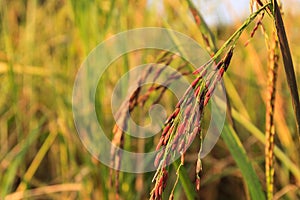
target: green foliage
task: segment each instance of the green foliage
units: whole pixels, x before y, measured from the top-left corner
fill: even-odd
[[[191,17],[189,6],[185,1],[173,0],[165,0],[163,8],[149,7],[145,1],[123,0],[91,0],[87,1],[67,0],[54,1],[46,0],[1,0],[0,5],[0,93],[0,198],[19,197],[56,199],[114,199],[116,190],[109,183],[110,169],[100,163],[90,155],[81,143],[74,127],[72,111],[72,88],[76,73],[87,54],[100,42],[121,31],[139,27],[168,27],[189,35],[205,47],[202,33]],[[265,199],[264,170],[264,123],[267,50],[265,46],[263,35],[258,32],[245,48],[244,44],[249,40],[252,26],[247,21],[242,33],[234,33],[241,37],[236,43],[235,53],[225,78],[225,83],[232,108],[232,116],[236,123],[234,130],[229,123],[225,125],[222,137],[210,154],[202,160],[201,185],[200,191],[196,193],[194,181],[196,157],[199,146],[197,139],[187,152],[185,162],[179,171],[179,183],[175,190],[175,198],[180,199],[184,197],[188,199],[200,198],[219,199],[225,198],[236,199]],[[274,153],[276,157],[274,195],[277,199],[299,199],[300,167],[299,144],[291,100],[280,62],[275,111],[275,121],[276,133]],[[119,77],[134,66],[143,63],[155,62],[161,52],[148,52],[146,55],[140,52],[133,52],[112,63],[101,83],[106,85],[105,89],[98,87],[96,107],[99,121],[108,130],[112,130],[114,121],[110,108],[110,99],[105,97],[110,95]],[[153,186],[152,180],[154,172],[141,175],[120,173],[120,196],[124,199],[147,199]],[[297,17],[286,12],[284,19],[295,63],[300,62],[300,42],[297,30],[300,25]],[[220,25],[212,28],[211,33],[216,37],[209,42],[221,46],[241,25]],[[142,141],[128,137],[126,148],[134,150],[154,151],[159,135],[149,140]],[[240,182],[231,184],[232,191],[241,184],[245,186],[242,192],[235,194],[229,194],[222,190],[225,180],[234,180],[236,177]],[[170,92],[161,100],[169,115],[177,102]],[[272,29],[272,21],[265,19],[264,28],[268,35]],[[134,117],[142,123],[147,122],[143,114],[137,110]],[[299,66],[295,71],[297,82],[300,77]],[[177,161],[172,167],[174,175],[179,165]],[[171,191],[173,185],[168,183],[166,191]],[[57,184],[56,190],[46,188]],[[183,61],[179,61],[172,67],[178,67]],[[175,181],[176,177],[170,176],[170,183]],[[70,183],[76,184],[70,188]]]

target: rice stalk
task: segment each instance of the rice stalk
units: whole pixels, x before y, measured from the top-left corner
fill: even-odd
[[[162,193],[166,186],[167,178],[166,174],[167,172],[167,166],[172,158],[179,154],[181,157],[181,163],[177,169],[177,178],[173,187],[174,189],[178,181],[179,171],[184,162],[184,153],[197,134],[202,138],[201,130],[201,126],[205,108],[209,101],[213,93],[216,86],[222,78],[230,63],[233,53],[233,45],[223,58],[223,59],[213,66],[210,72],[209,68],[214,61],[212,60],[195,70],[193,74],[197,75],[197,78],[193,81],[183,97],[179,100],[173,113],[168,118],[165,123],[165,128],[163,129],[161,137],[157,146],[156,150],[162,149],[157,155],[155,159],[154,166],[158,167],[155,175],[152,181],[155,181],[155,185],[150,195],[150,200],[158,200],[162,199]],[[199,174],[202,168],[201,165],[200,155],[197,160],[196,175],[196,189],[200,190],[200,178]],[[172,199],[173,193],[171,191],[170,199]],[[201,152],[201,146],[200,144],[199,156]]]
[[[169,65],[178,55],[172,55],[168,52],[166,52],[158,59],[157,64],[163,64],[163,67],[159,68],[155,65],[150,65],[139,78],[138,83],[138,88],[131,94],[130,98],[124,101],[118,110],[116,114],[116,119],[118,123],[116,123],[112,131],[113,135],[112,143],[116,146],[122,149],[124,146],[124,135],[128,127],[127,123],[130,115],[137,106],[143,107],[148,99],[149,100],[151,94],[155,92],[160,92],[160,94],[155,101],[151,104],[155,104],[160,101],[168,86],[175,80],[181,77],[181,75],[189,75],[191,72],[184,72],[180,75],[177,73],[187,66],[186,62],[185,62],[177,68],[177,72],[171,73],[164,83],[160,85],[155,85],[156,80],[160,77],[163,72]],[[110,165],[116,169],[120,169],[122,159],[122,155],[121,151],[117,150],[113,146],[110,153],[111,159]],[[110,182],[112,186],[114,180],[114,185],[116,193],[116,199],[119,199],[120,190],[119,192],[120,185],[119,182],[119,171],[115,171],[115,175],[113,179],[113,170],[111,167],[110,172]],[[151,74],[155,74],[152,81],[154,83],[149,87],[145,93],[141,93],[141,88],[147,79]]]
[[[201,115],[203,115],[203,110],[209,100],[212,93],[214,89],[216,82],[222,78],[224,71],[226,71],[229,65],[233,52],[234,46],[244,30],[256,17],[259,14],[270,4],[267,4],[250,15],[249,17],[242,25],[224,44],[212,57],[210,61],[205,65],[197,69],[194,73],[200,75],[195,79],[191,85],[192,88],[196,86],[195,90],[196,96],[199,95],[199,90],[201,94],[200,97],[205,93],[205,97],[204,102],[198,101],[200,109],[200,117],[198,122],[195,127],[199,125],[199,132],[201,128]],[[166,181],[163,177],[164,172],[166,169],[166,164],[170,157],[169,146],[170,140],[174,139],[176,144],[177,140],[181,135],[185,128],[182,128],[183,124],[188,125],[189,129],[189,124],[184,123],[180,124],[180,120],[184,120],[185,115],[184,114],[185,111],[180,110],[180,105],[185,102],[187,96],[184,96],[178,103],[174,112],[169,117],[165,124],[165,128],[162,133],[162,136],[157,147],[158,150],[162,146],[166,146],[166,149],[158,154],[155,161],[155,166],[158,166],[158,169],[154,179],[156,183],[151,193],[150,199],[162,199],[162,192],[164,188],[161,182]],[[209,90],[207,87],[200,89],[202,79],[201,78],[206,75],[207,71],[207,66],[216,60],[221,54],[230,45],[232,45],[229,51],[224,58],[215,65],[213,69],[219,70],[219,78],[214,79],[211,75],[206,82],[213,82],[213,86]],[[199,174],[201,170],[201,162],[198,158],[196,169],[196,188],[199,189],[200,187],[200,179]],[[176,148],[172,140],[172,151]],[[190,92],[191,88],[186,91],[187,95]],[[189,100],[186,101],[188,106]]]
[[[270,40],[269,60],[268,85],[267,97],[266,118],[266,131],[265,136],[266,134],[265,155],[265,170],[267,191],[267,195],[268,199],[272,199],[274,191],[273,187],[274,183],[274,140],[275,130],[274,119],[275,103],[276,85],[278,65],[279,56],[278,53],[278,41],[274,32],[271,42]]]

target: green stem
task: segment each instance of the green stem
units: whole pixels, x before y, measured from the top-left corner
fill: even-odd
[[[194,186],[188,178],[188,174],[185,168],[180,168],[178,172],[179,172],[179,176],[180,182],[185,192],[187,200],[194,200],[196,197],[196,193],[194,189]],[[180,165],[180,160],[178,160],[174,162],[173,161],[173,165],[175,169],[179,169],[178,168]]]
[[[203,38],[207,43],[209,50],[210,53],[213,54],[217,52],[217,48],[215,40],[215,38],[212,32],[206,23],[202,16],[196,8],[192,0],[187,0],[187,2],[196,22],[202,34]]]
[[[270,2],[259,9],[255,12],[250,15],[246,20],[239,28],[238,30],[234,32],[231,36],[222,46],[216,53],[212,58],[212,60],[213,60],[217,59],[228,46],[232,43],[234,43],[235,44],[241,35],[242,33],[248,26],[256,17],[259,14],[268,7],[268,6],[272,4]]]

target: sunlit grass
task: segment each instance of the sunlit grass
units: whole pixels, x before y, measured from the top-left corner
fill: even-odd
[[[44,198],[57,199],[115,199],[115,189],[109,185],[109,169],[91,156],[81,143],[74,126],[72,111],[72,96],[73,82],[78,69],[90,51],[102,41],[119,32],[134,28],[154,26],[171,28],[191,36],[204,45],[200,31],[189,13],[188,6],[181,1],[164,1],[165,16],[161,17],[162,11],[147,7],[146,1],[117,0],[79,1],[74,0],[56,1],[6,1],[1,1],[0,28],[0,94],[0,199]],[[228,72],[225,77],[225,83],[230,101],[233,108],[232,116],[236,121],[236,133],[243,145],[249,162],[253,164],[255,171],[265,191],[264,162],[264,137],[267,76],[267,53],[263,36],[259,31],[246,48],[244,44],[249,40],[251,27],[241,38]],[[280,59],[275,107],[276,143],[275,154],[276,158],[275,171],[275,198],[282,194],[283,199],[299,199],[300,170],[299,145],[292,106],[281,60]],[[250,197],[242,175],[240,165],[236,166],[229,149],[221,139],[209,156],[204,159],[201,181],[203,185],[198,195],[203,199],[220,199],[229,195],[230,200]],[[108,85],[107,90],[103,91],[99,88],[96,106],[98,116],[106,130],[112,130],[114,122],[110,110],[110,100],[105,98],[112,90],[119,76],[142,62],[154,61],[159,52],[147,52],[155,54],[147,57],[141,53],[133,53],[119,59],[106,73],[102,83]],[[120,178],[122,199],[148,199],[153,184],[152,180],[154,173],[148,173],[141,175],[121,173]],[[297,16],[290,16],[287,11],[284,17],[295,66],[298,84],[300,79],[299,63],[300,59],[299,35],[300,23]],[[189,150],[189,156],[186,156],[185,173],[191,177],[180,181],[175,191],[175,200],[185,197],[184,187],[194,186],[194,167],[197,157],[198,145],[196,141]],[[218,48],[237,29],[238,25],[228,26],[213,27]],[[151,146],[157,139],[145,143],[131,140],[124,147],[135,149],[154,150],[156,145]],[[177,101],[167,96],[162,103],[173,101],[165,108],[171,113]],[[228,194],[228,189],[234,192],[235,188],[241,188],[234,194]],[[170,181],[174,182],[176,177],[170,177]],[[165,189],[170,192],[172,187]],[[227,128],[224,134],[231,129]]]

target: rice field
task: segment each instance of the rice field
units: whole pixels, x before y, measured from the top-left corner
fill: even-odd
[[[296,116],[300,77],[300,25],[299,16],[291,12],[288,7],[289,1],[283,2],[281,12],[273,12],[268,1],[253,1],[253,14],[243,19],[237,18],[233,24],[217,23],[211,26],[205,23],[206,17],[194,7],[193,0],[165,0],[158,7],[145,1],[123,0],[91,0],[87,1],[65,0],[0,0],[0,7],[0,139],[0,199],[6,200],[19,199],[131,199],[206,199],[210,200],[243,199],[300,199],[300,145],[298,123]],[[166,146],[166,151],[156,156],[158,170],[141,173],[118,172],[99,161],[83,144],[75,124],[72,99],[75,80],[80,68],[92,50],[100,43],[123,31],[146,27],[158,27],[171,29],[188,36],[202,46],[209,57],[202,60],[215,67],[208,85],[202,77],[206,68],[196,68],[183,57],[157,49],[141,49],[123,55],[114,60],[104,72],[97,85],[94,106],[98,122],[107,136],[115,145],[132,152],[151,152]],[[180,103],[173,92],[157,84],[145,84],[139,91],[132,94],[126,111],[115,117],[112,113],[115,108],[111,106],[111,97],[120,78],[134,67],[154,62],[133,79],[143,81],[150,69],[158,76],[165,69],[160,66],[169,65],[187,79],[191,85],[196,101],[189,101],[188,94]],[[225,123],[221,132],[221,136],[208,155],[200,159],[203,138],[210,125],[210,117],[214,113],[209,107],[215,86],[220,80],[224,81],[227,99]],[[145,125],[152,122],[148,112],[157,101],[164,108],[167,120],[165,124],[159,124],[159,133],[149,138],[142,139],[126,134],[131,129],[117,124],[119,118],[125,125],[129,116],[138,124]],[[181,153],[176,161],[165,167],[163,163],[175,149],[188,144],[185,153]],[[104,153],[113,157],[112,163],[117,169],[122,163],[122,154],[112,150]],[[124,95],[130,85],[122,84],[119,93]],[[177,79],[175,74],[171,74],[166,85]],[[229,4],[227,12],[235,18]],[[288,57],[287,40],[292,59]],[[176,139],[186,143],[172,143]],[[280,23],[282,17],[285,29]],[[192,110],[194,105],[198,106],[197,110]],[[295,83],[292,77],[294,69]],[[287,42],[283,36],[286,32]]]

